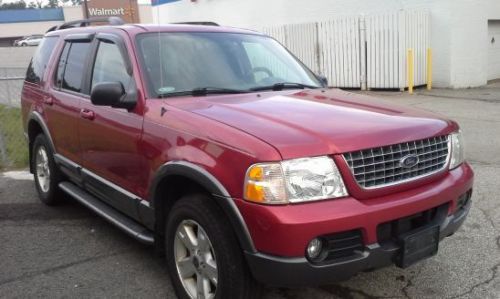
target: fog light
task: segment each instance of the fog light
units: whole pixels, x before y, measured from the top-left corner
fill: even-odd
[[[315,238],[309,242],[307,249],[307,252],[308,258],[313,259],[317,258],[321,253],[323,245],[321,240],[317,238]]]

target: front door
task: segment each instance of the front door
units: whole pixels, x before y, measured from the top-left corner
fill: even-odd
[[[81,157],[84,169],[84,178],[87,189],[107,202],[111,205],[132,217],[137,219],[137,206],[141,193],[141,187],[146,185],[145,179],[148,165],[140,151],[140,143],[142,131],[143,116],[138,107],[130,111],[123,109],[93,105],[89,99],[82,99],[81,104],[81,117],[79,121],[79,135],[81,151]],[[114,36],[110,39],[102,38],[98,35],[94,44],[95,54],[89,80],[89,90],[101,82],[120,82],[128,93],[135,93],[135,83],[131,72],[130,63],[125,59],[129,59],[124,50],[124,43],[117,43],[122,37]]]

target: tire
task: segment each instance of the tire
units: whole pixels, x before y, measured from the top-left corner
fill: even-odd
[[[247,299],[260,297],[261,287],[252,277],[244,258],[243,252],[229,223],[220,209],[211,197],[203,194],[186,195],[174,204],[166,222],[165,234],[167,267],[177,296],[182,299],[203,298],[240,298]],[[203,281],[206,291],[204,296],[195,296],[199,290],[197,280]],[[181,273],[190,278],[181,279]],[[193,250],[188,249],[186,243],[190,244]],[[181,238],[183,234],[192,238]],[[189,243],[188,239],[197,241]],[[207,239],[204,243],[198,241]],[[205,278],[200,280],[200,276]]]
[[[59,182],[61,182],[61,174],[55,163],[53,153],[49,145],[47,138],[42,134],[38,134],[33,143],[31,162],[34,176],[35,184],[40,200],[45,204],[50,206],[59,203],[64,196],[58,187]]]

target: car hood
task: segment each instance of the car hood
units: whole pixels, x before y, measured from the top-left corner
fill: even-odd
[[[275,147],[284,159],[340,153],[416,140],[449,133],[457,129],[457,124],[441,116],[428,112],[381,101],[367,96],[335,89],[321,90],[290,91],[216,96],[171,99],[164,102],[179,108],[192,112],[239,129],[260,139]]]

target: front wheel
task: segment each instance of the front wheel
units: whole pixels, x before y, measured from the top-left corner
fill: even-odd
[[[201,194],[184,196],[173,207],[167,220],[166,229],[166,243],[167,265],[178,298],[257,298],[260,294],[260,286],[255,282],[248,269],[243,256],[243,252],[229,223],[222,212],[214,203],[211,197]]]

